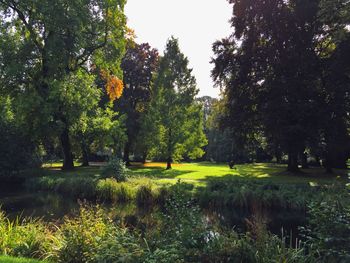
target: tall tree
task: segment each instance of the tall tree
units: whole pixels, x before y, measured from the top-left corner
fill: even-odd
[[[196,85],[196,80],[192,74],[192,70],[188,68],[188,60],[180,50],[178,40],[172,37],[168,40],[164,54],[160,61],[160,64],[155,81],[153,94],[154,103],[152,104],[157,110],[156,116],[158,117],[157,123],[159,128],[160,142],[157,146],[159,154],[167,160],[167,169],[171,169],[171,165],[174,160],[180,160],[184,155],[192,159],[200,157],[204,154],[202,148],[206,143],[206,139],[203,130],[203,123],[202,108],[200,104],[195,101],[195,96],[198,92]]]
[[[263,133],[274,144],[276,149],[282,148],[288,155],[288,171],[298,171],[298,155],[302,154],[309,145],[314,145],[315,137],[318,142],[320,131],[323,127],[322,120],[326,115],[322,114],[319,99],[322,95],[319,88],[322,81],[320,75],[325,65],[320,59],[320,53],[318,46],[326,44],[324,37],[328,35],[326,31],[330,28],[335,30],[339,23],[333,25],[322,23],[320,17],[325,16],[320,13],[323,3],[331,1],[309,0],[305,1],[293,0],[287,1],[279,0],[261,1],[239,0],[230,0],[233,5],[234,16],[231,21],[234,32],[230,37],[215,43],[213,48],[215,52],[213,77],[219,85],[223,85],[227,99],[227,113],[226,124],[242,137],[242,142],[245,143],[246,136],[252,133]],[[340,0],[336,5],[344,10],[347,4]],[[344,101],[336,106],[344,105]],[[332,19],[337,15],[331,15]],[[341,86],[337,85],[337,91]]]
[[[138,44],[133,42],[129,42],[129,45],[122,61],[121,66],[123,72],[124,90],[123,95],[117,105],[118,109],[127,116],[126,122],[127,132],[127,141],[124,147],[124,161],[129,165],[130,163],[129,156],[131,148],[134,144],[140,130],[140,120],[148,105],[151,98],[151,93],[150,88],[152,77],[158,65],[158,51],[152,48],[148,43]]]
[[[36,125],[42,130],[53,128],[52,124],[60,123],[60,139],[64,156],[63,169],[73,169],[73,161],[69,131],[70,130],[68,118],[63,108],[55,106],[56,98],[50,96],[50,91],[58,81],[64,81],[81,68],[88,70],[92,62],[114,75],[120,74],[119,65],[124,49],[124,37],[126,20],[123,11],[125,0],[52,1],[48,0],[39,1],[31,0],[26,1],[8,0],[0,0],[1,29],[0,36],[0,52],[3,60],[0,64],[1,87],[9,90],[15,96],[26,96],[32,98],[27,100],[30,110],[25,118],[28,122],[32,122],[31,126]],[[31,112],[35,112],[35,121],[27,115]]]

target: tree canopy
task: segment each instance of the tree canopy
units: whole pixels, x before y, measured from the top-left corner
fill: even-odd
[[[159,132],[159,141],[156,146],[158,155],[167,159],[167,168],[171,169],[171,164],[174,160],[178,160],[185,156],[191,159],[201,157],[204,153],[201,147],[206,144],[206,139],[203,130],[202,108],[200,104],[195,102],[195,97],[198,92],[196,85],[196,80],[192,74],[192,70],[188,68],[188,60],[180,50],[178,40],[172,37],[168,40],[164,54],[160,61],[159,69],[154,81],[153,94],[153,114],[157,117],[155,122],[158,126]]]
[[[92,73],[94,68],[99,68],[112,75],[121,77],[120,63],[125,47],[126,19],[123,12],[125,0],[57,1],[27,1],[1,0],[0,5],[1,27],[0,36],[0,83],[1,93],[10,94],[22,103],[20,115],[27,124],[28,130],[33,134],[37,134],[39,139],[45,136],[49,131],[58,130],[60,140],[64,156],[64,169],[73,169],[73,161],[70,134],[71,122],[75,115],[79,115],[85,110],[84,106],[91,106],[91,100],[96,94],[96,89],[92,87]],[[88,90],[94,93],[86,92]]]
[[[308,1],[282,1],[278,0],[264,1],[232,1],[234,15],[231,21],[234,31],[231,36],[215,43],[213,49],[215,55],[213,62],[215,66],[212,75],[217,84],[223,86],[227,104],[227,113],[224,119],[225,125],[232,128],[238,141],[246,144],[250,134],[263,132],[267,140],[277,149],[282,149],[289,157],[289,171],[298,170],[298,156],[311,149],[321,152],[326,159],[326,163],[334,167],[344,167],[349,156],[349,137],[346,127],[349,83],[346,76],[349,72],[349,61],[337,69],[337,75],[333,70],[333,59],[340,51],[345,59],[348,55],[344,52],[349,46],[349,4],[345,1],[312,0]],[[336,145],[332,142],[335,137],[340,144]],[[326,80],[331,76],[335,78],[330,82]]]

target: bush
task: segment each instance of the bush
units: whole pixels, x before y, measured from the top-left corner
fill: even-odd
[[[56,253],[52,253],[52,259],[57,262],[71,263],[116,262],[137,262],[136,259],[141,257],[143,251],[140,246],[137,238],[129,233],[127,229],[116,226],[111,219],[107,217],[105,212],[99,207],[92,208],[86,206],[82,206],[78,217],[72,219],[66,218],[59,232],[62,246],[57,249]]]
[[[119,182],[123,182],[126,181],[127,177],[127,172],[128,170],[125,163],[120,159],[116,157],[112,157],[104,168],[102,174],[105,177],[111,177],[115,179]]]
[[[310,203],[308,212],[309,222],[309,226],[306,228],[302,228],[306,239],[309,245],[324,262],[350,262],[350,195],[348,191],[343,189],[331,189],[329,193],[320,194],[319,198]]]

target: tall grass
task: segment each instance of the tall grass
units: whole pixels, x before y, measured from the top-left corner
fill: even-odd
[[[114,202],[120,202],[122,203],[130,201],[135,199],[136,192],[135,189],[126,183],[119,183],[117,180],[113,179],[105,179],[103,180],[99,180],[97,184],[96,190],[97,196],[100,200]]]
[[[30,219],[22,219],[18,218],[14,221],[10,221],[0,210],[0,254],[24,257],[29,257],[40,258],[44,257],[46,249],[51,246],[53,241],[51,232],[42,221],[38,220]]]
[[[209,181],[206,187],[200,187],[196,193],[196,197],[201,205],[206,207],[215,206],[223,207],[224,206],[249,209],[253,207],[260,207],[270,209],[306,210],[307,204],[309,200],[316,196],[318,190],[308,185],[286,185],[269,182],[262,182],[255,180],[232,179],[230,180],[213,180]]]
[[[38,190],[51,191],[77,198],[93,199],[96,195],[96,190],[97,180],[93,178],[89,177],[58,177],[56,178],[52,176],[46,176],[42,177],[29,179],[26,183],[27,188],[31,190]]]

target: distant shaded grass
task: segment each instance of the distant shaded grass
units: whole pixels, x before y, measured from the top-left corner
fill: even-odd
[[[46,261],[41,261],[32,259],[24,258],[18,258],[7,256],[0,256],[0,263],[41,263],[39,262],[43,263]]]

